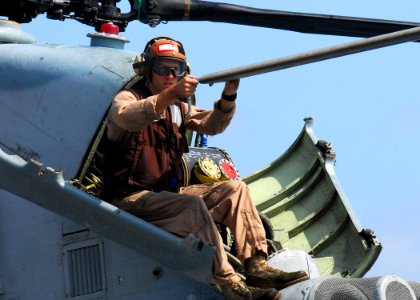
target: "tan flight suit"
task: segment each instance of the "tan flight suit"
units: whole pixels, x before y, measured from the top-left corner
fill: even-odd
[[[211,283],[224,285],[230,282],[237,282],[241,279],[236,275],[226,256],[221,237],[214,222],[220,223],[228,226],[235,238],[238,256],[241,261],[254,255],[259,251],[267,252],[264,229],[246,184],[239,180],[205,184],[201,184],[184,187],[177,193],[164,191],[160,192],[140,191],[125,198],[113,201],[114,205],[155,225],[180,236],[186,236],[190,233],[194,234],[200,239],[211,243],[216,248],[213,275]],[[138,101],[130,91],[123,91],[116,96],[111,107],[107,120],[107,130],[108,138],[112,141],[117,141],[123,136],[125,131],[136,131],[147,126],[164,115],[158,116],[155,111],[156,95]],[[222,132],[228,125],[234,114],[234,110],[227,112],[220,111],[216,101],[214,111],[206,110],[200,110],[192,105],[191,115],[185,117],[185,124],[187,128],[201,133],[214,134]]]

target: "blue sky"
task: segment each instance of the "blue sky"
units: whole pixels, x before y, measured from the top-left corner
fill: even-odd
[[[409,280],[420,281],[420,239],[418,218],[420,191],[419,123],[420,109],[419,61],[420,43],[406,43],[398,45],[299,67],[247,78],[241,80],[237,104],[237,114],[233,122],[224,134],[209,138],[209,144],[226,149],[233,158],[242,177],[264,167],[281,155],[293,142],[303,127],[305,117],[313,117],[315,133],[318,138],[331,142],[337,154],[335,171],[362,226],[373,229],[385,248],[367,276],[394,274]],[[123,35],[131,40],[125,49],[140,52],[150,38],[161,35],[170,36],[183,42],[191,65],[193,74],[199,76],[217,71],[357,40],[353,38],[304,34],[263,28],[205,22],[174,22],[153,28],[136,21],[130,23]],[[229,3],[262,8],[301,12],[329,14],[419,22],[420,1],[407,0],[403,3],[389,0],[354,1],[252,0],[236,0]],[[69,19],[63,22],[48,20],[44,16],[39,16],[31,23],[23,25],[23,30],[33,35],[39,43],[83,45],[89,45],[90,41],[86,35],[94,29]],[[214,100],[219,97],[223,84],[200,85],[196,94],[199,107],[211,108]],[[126,8],[128,1],[123,0],[121,6]]]

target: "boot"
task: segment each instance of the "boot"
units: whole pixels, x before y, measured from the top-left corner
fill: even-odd
[[[221,286],[221,289],[224,296],[225,300],[279,300],[281,296],[280,292],[272,288],[266,289],[255,288],[246,286],[242,281],[238,283],[233,283],[226,285]]]
[[[309,276],[303,271],[289,272],[285,272],[271,267],[267,265],[265,256],[261,254],[257,254],[257,255],[246,260],[244,264],[246,273],[245,273],[247,285],[261,288],[266,289],[268,288],[281,289],[296,283],[309,279]]]

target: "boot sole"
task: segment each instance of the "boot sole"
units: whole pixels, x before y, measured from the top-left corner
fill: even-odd
[[[251,281],[253,280],[246,280],[247,285],[256,287],[264,289],[273,288],[280,290],[287,287],[292,285],[309,279],[309,277],[310,276],[307,275],[303,276],[287,282],[281,283],[268,282],[264,283],[260,282],[261,283],[255,283]],[[258,282],[258,280],[254,281],[257,282]]]
[[[292,281],[290,281],[281,285],[275,288],[279,290],[287,287],[300,282],[305,281],[309,279],[309,276],[305,276],[298,278]]]

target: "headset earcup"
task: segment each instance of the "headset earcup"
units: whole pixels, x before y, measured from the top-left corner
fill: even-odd
[[[147,72],[147,64],[145,61],[143,54],[141,55],[137,55],[134,60],[133,67],[135,74],[137,74],[139,76],[145,76]]]

